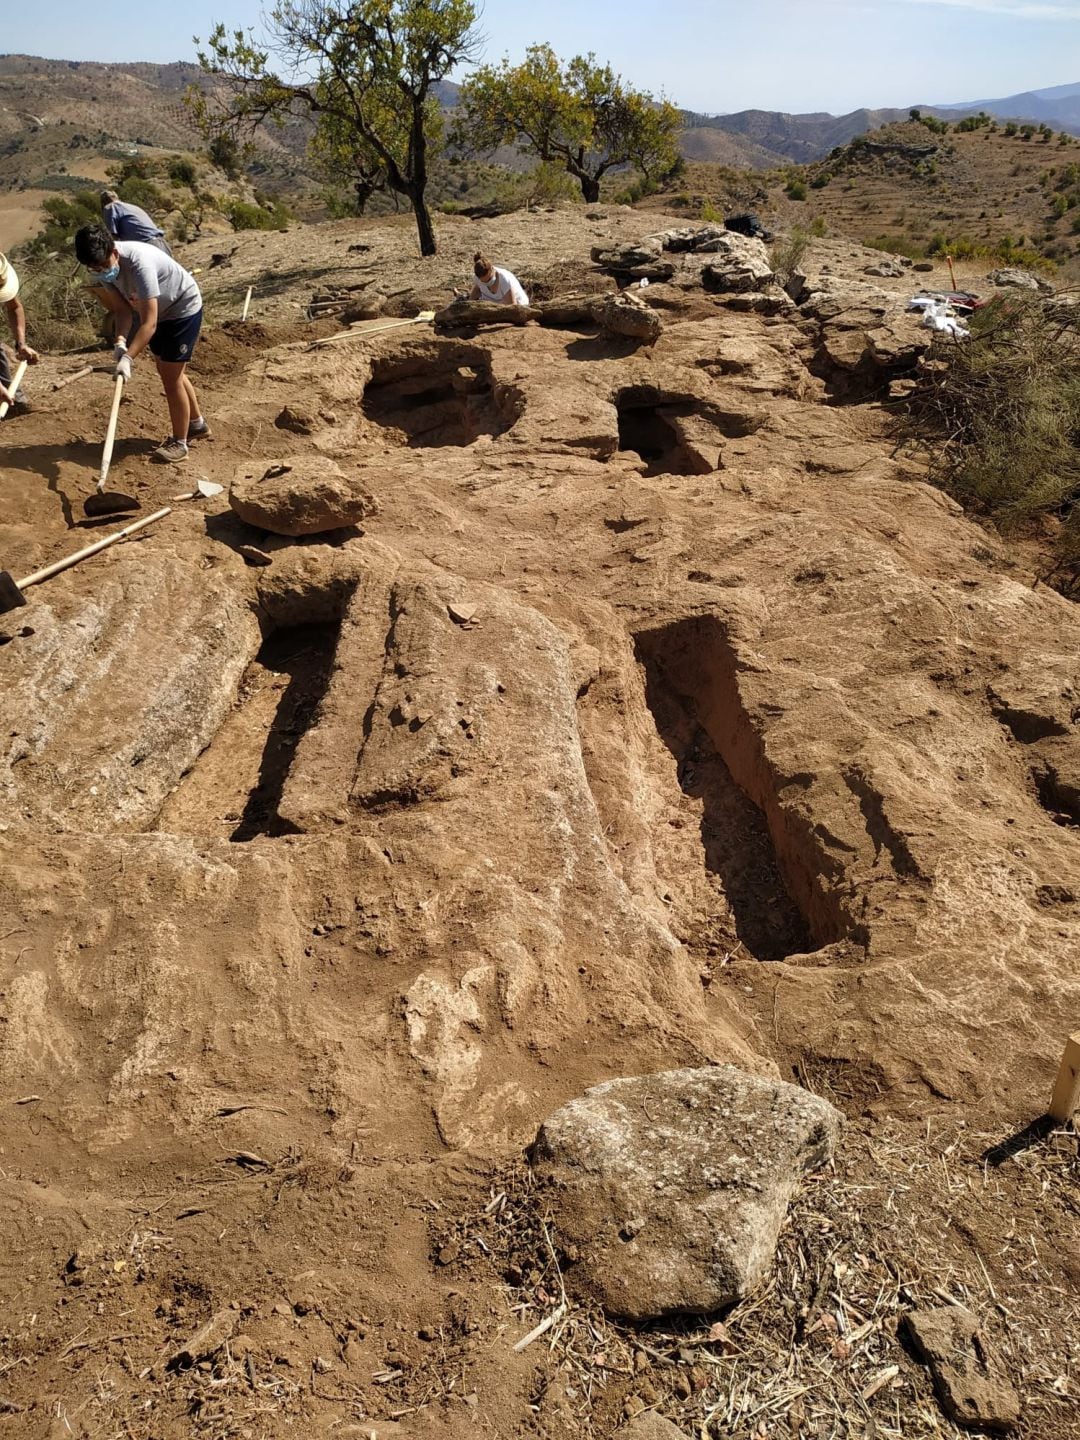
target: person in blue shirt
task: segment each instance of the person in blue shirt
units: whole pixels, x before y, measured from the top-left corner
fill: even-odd
[[[100,196],[103,226],[114,239],[137,241],[154,245],[168,255],[173,254],[164,237],[164,232],[141,207],[121,201],[115,190],[103,190]]]

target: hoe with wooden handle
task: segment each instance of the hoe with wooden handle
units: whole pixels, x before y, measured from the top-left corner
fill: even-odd
[[[45,580],[95,554],[171,513],[171,506],[165,506],[157,511],[94,543],[17,581],[6,571],[0,571],[0,614],[27,603],[23,594],[26,589]]]
[[[26,371],[28,362],[24,360],[18,364],[11,382],[7,388],[12,396],[16,395]],[[9,402],[5,401],[0,404],[0,419],[5,418],[10,408]]]
[[[91,495],[84,503],[84,513],[89,517],[97,517],[140,508],[140,503],[136,498],[117,492],[106,492],[105,485],[111,462],[115,440],[121,400],[125,382],[122,376],[116,375],[113,397],[103,451],[100,471],[95,494]]]

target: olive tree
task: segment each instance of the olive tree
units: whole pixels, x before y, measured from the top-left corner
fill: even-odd
[[[579,183],[584,199],[591,203],[599,199],[601,177],[610,170],[631,163],[648,179],[670,172],[678,162],[679,110],[670,102],[630,88],[608,65],[600,65],[593,54],[575,57],[564,66],[548,44],[530,46],[523,63],[512,66],[506,57],[499,66],[480,66],[462,85],[455,137],[460,144],[478,151],[489,151],[508,143],[546,163],[558,163]]]
[[[365,184],[377,176],[391,191],[406,198],[414,209],[422,255],[435,254],[436,240],[426,198],[431,150],[441,139],[441,116],[432,88],[456,66],[472,58],[479,43],[474,0],[348,0],[339,7],[326,0],[282,0],[266,20],[266,40],[257,42],[252,33],[216,25],[199,57],[201,66],[221,83],[212,93],[198,88],[191,101],[196,117],[207,134],[228,132],[249,138],[262,123],[304,116],[314,121],[321,155],[337,154]]]

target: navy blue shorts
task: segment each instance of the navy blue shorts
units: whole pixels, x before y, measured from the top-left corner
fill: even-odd
[[[149,349],[160,360],[172,363],[185,363],[191,359],[201,328],[203,312],[201,307],[196,314],[181,319],[160,321],[149,343]]]

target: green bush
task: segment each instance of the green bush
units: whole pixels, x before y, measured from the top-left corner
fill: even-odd
[[[169,177],[175,184],[190,187],[194,186],[196,178],[196,171],[192,162],[182,157],[176,157],[169,165],[168,173]]]
[[[84,225],[100,223],[101,219],[98,190],[80,190],[69,198],[58,196],[47,198],[42,205],[44,224],[40,232],[26,247],[26,252],[34,256],[42,256],[54,251],[69,251],[75,232]]]
[[[707,224],[718,224],[723,223],[724,216],[722,210],[717,207],[710,201],[706,200],[702,205],[700,219]]]
[[[278,200],[268,207],[241,201],[233,201],[226,206],[225,212],[234,230],[284,230],[290,217],[287,208]]]
[[[809,247],[810,234],[799,225],[795,225],[787,239],[775,243],[770,252],[770,261],[774,271],[782,282],[786,282],[799,267]]]
[[[241,172],[241,163],[242,153],[240,144],[233,136],[225,132],[221,132],[212,138],[207,148],[207,154],[213,165],[224,172],[232,180],[238,179]]]
[[[792,201],[805,201],[807,198],[807,187],[805,182],[800,179],[794,179],[789,182],[785,188],[785,193]]]
[[[927,253],[925,245],[899,234],[882,234],[866,240],[865,244],[870,248],[916,260],[925,259]]]

